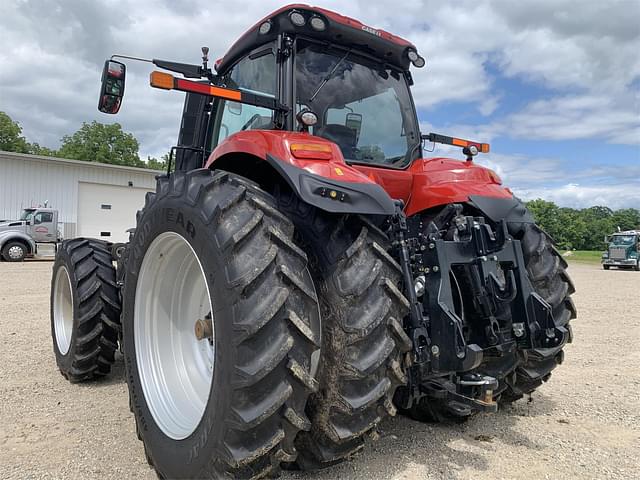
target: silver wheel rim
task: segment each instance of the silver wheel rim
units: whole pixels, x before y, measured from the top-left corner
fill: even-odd
[[[23,257],[24,255],[24,249],[19,246],[15,245],[11,247],[10,247],[8,251],[8,254],[11,259],[18,259]]]
[[[215,358],[215,323],[212,318],[212,334],[210,339],[197,340],[194,330],[196,320],[204,319],[213,312],[204,270],[191,245],[179,233],[165,232],[155,238],[144,255],[137,282],[134,310],[133,329],[137,364],[140,380],[147,405],[158,427],[169,437],[175,440],[182,440],[194,432],[201,420],[207,405],[212,383]]]
[[[62,266],[56,272],[54,285],[53,308],[54,325],[55,337],[58,349],[62,355],[66,355],[69,351],[73,329],[73,299],[70,278],[66,267]]]

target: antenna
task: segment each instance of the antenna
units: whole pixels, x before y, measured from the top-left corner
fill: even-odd
[[[202,54],[203,68],[206,72],[207,68],[207,64],[209,59],[208,55],[209,53],[209,48],[210,47],[205,46],[201,47]]]

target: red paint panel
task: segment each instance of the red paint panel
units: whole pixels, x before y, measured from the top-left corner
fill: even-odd
[[[511,192],[500,184],[499,177],[492,171],[475,163],[446,158],[417,159],[407,170],[395,170],[359,165],[355,167],[384,188],[393,199],[402,199],[405,203],[405,214],[412,215],[430,208],[451,203],[468,201],[469,195],[481,195],[502,198],[508,198],[512,196]]]
[[[281,160],[320,176],[340,181],[360,183],[374,183],[371,179],[353,167],[346,164],[339,148],[336,144],[320,137],[314,136],[306,133],[264,130],[250,130],[238,132],[228,137],[216,147],[205,164],[205,168],[212,168],[214,162],[225,155],[236,153],[247,153],[263,159],[269,154]],[[293,156],[290,149],[291,144],[308,144],[312,143],[329,146],[332,157],[326,160],[318,159],[299,159]]]
[[[511,192],[500,184],[499,177],[491,170],[471,162],[462,161],[446,158],[431,158],[415,161],[408,170],[413,176],[413,185],[410,200],[405,209],[406,215],[411,215],[427,209],[446,204],[464,202],[468,201],[470,195],[480,195],[499,198],[512,198]]]
[[[409,46],[413,46],[413,44],[402,38],[386,31],[368,26],[357,20],[326,9],[304,5],[295,5],[296,8],[303,8],[323,14],[327,17],[336,22],[358,30],[364,30],[399,45]],[[292,8],[294,5],[290,5],[288,8]]]
[[[405,203],[405,213],[409,216],[431,208],[452,203],[468,202],[470,195],[480,195],[499,198],[512,198],[512,192],[502,185],[498,176],[491,170],[474,163],[447,158],[432,158],[415,160],[407,170],[394,170],[365,165],[346,165],[338,146],[330,141],[304,133],[263,130],[240,131],[226,139],[212,152],[205,166],[210,169],[220,157],[233,153],[247,153],[263,159],[270,154],[281,160],[320,176],[334,180],[359,183],[376,183],[382,186],[393,199],[402,199]],[[329,160],[309,159],[298,159],[291,154],[290,147],[292,143],[313,143],[330,146],[332,156]]]

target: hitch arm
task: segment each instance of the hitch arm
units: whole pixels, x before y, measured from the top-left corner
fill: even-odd
[[[414,286],[413,276],[410,268],[411,263],[409,251],[405,234],[408,230],[406,219],[403,210],[403,205],[401,201],[395,201],[396,211],[392,218],[392,229],[395,237],[394,244],[398,251],[405,287],[405,293],[408,298],[410,306],[409,323],[409,331],[413,346],[415,362],[419,364],[429,361],[430,357],[429,349],[430,347],[430,338],[427,330],[424,325],[424,317],[421,304],[418,300]]]

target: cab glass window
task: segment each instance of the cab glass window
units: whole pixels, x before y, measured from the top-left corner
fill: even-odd
[[[277,91],[277,67],[273,48],[269,46],[258,50],[238,62],[225,77],[224,82],[227,87],[247,92],[275,98]],[[227,137],[242,130],[267,129],[273,129],[273,111],[267,108],[249,105],[231,101],[219,99],[216,105],[216,120],[212,137],[212,149]]]
[[[337,144],[347,162],[402,168],[408,165],[419,150],[420,140],[415,113],[404,74],[385,65],[357,55],[351,51],[318,44],[298,38],[295,62],[296,86],[296,109],[309,108],[317,114],[318,121],[311,133],[325,138]]]
[[[49,212],[38,212],[34,217],[34,224],[49,223],[53,221],[53,213]]]

